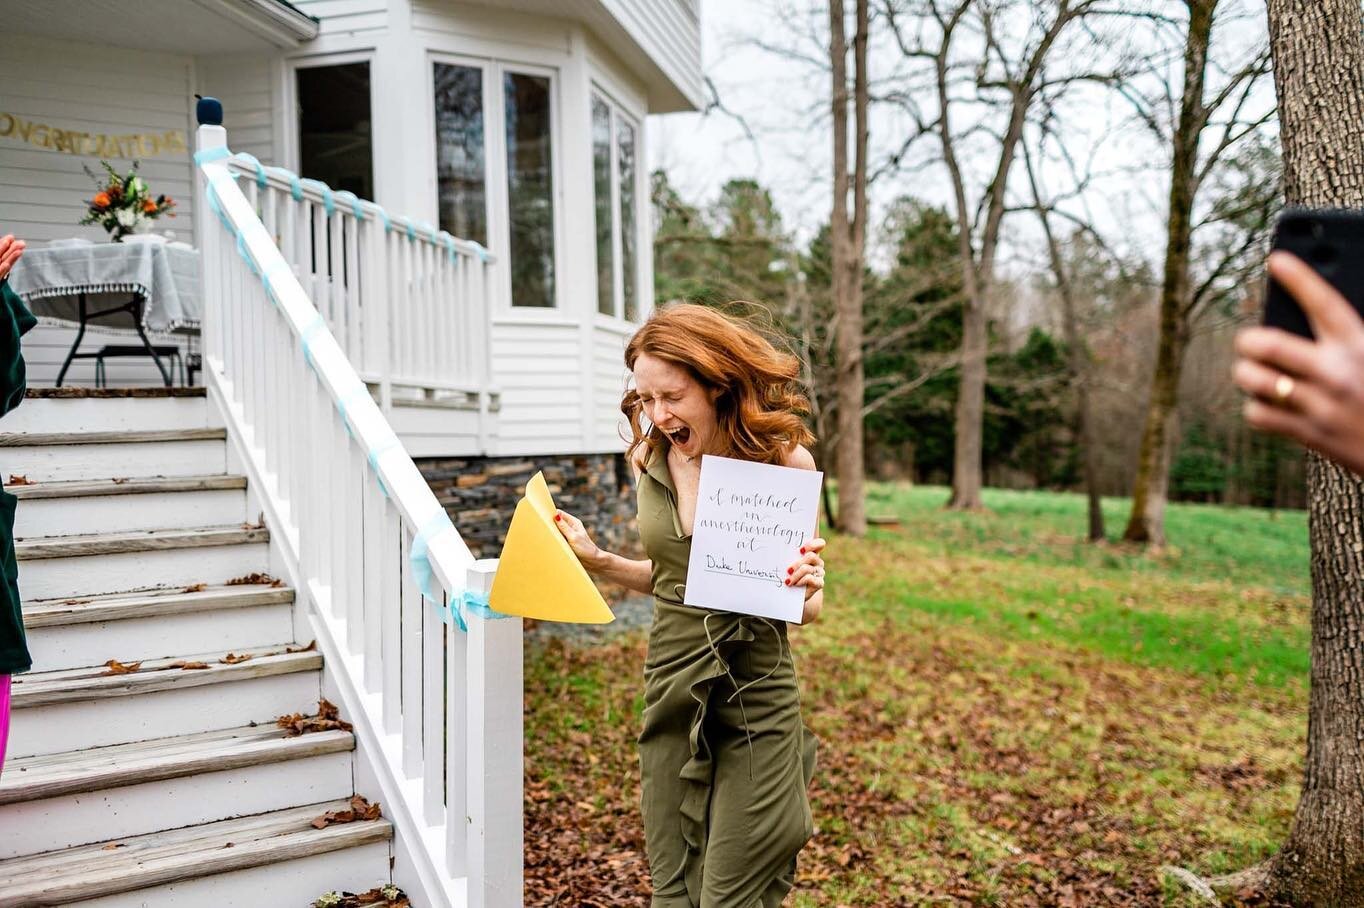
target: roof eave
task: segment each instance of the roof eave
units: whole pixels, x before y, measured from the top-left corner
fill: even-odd
[[[228,18],[259,35],[279,48],[292,48],[318,37],[320,27],[317,19],[304,13],[285,0],[195,0],[200,4]]]

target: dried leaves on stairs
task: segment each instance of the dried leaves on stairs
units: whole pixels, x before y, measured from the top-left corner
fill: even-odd
[[[289,731],[287,736],[292,737],[314,732],[337,729],[351,732],[353,725],[340,719],[338,708],[325,698],[318,701],[318,714],[314,716],[304,716],[298,713],[281,716],[275,721],[278,726]]]
[[[380,819],[382,815],[379,803],[370,803],[361,795],[352,796],[350,809],[339,811],[330,811],[314,819],[311,824],[314,828],[322,829],[332,825],[348,823],[358,821],[372,821]]]

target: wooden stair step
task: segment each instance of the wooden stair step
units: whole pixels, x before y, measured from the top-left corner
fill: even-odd
[[[89,597],[49,600],[31,600],[23,604],[24,625],[27,629],[183,614],[291,603],[295,597],[291,587],[266,584],[206,585],[202,590],[172,590],[110,594]]]
[[[159,551],[269,542],[269,531],[263,527],[248,527],[238,526],[139,531],[105,534],[76,535],[63,537],[44,537],[27,540],[16,539],[15,552],[18,561]]]
[[[392,839],[392,826],[387,820],[359,821],[314,829],[311,821],[325,813],[349,809],[348,800],[308,806],[0,861],[0,907],[63,905],[87,899],[226,872],[268,865]]]
[[[130,430],[40,433],[33,432],[11,433],[0,433],[0,447],[146,443],[211,440],[226,440],[226,429],[217,427],[152,430]]]
[[[250,655],[250,659],[229,665],[220,661],[226,654],[222,652],[142,661],[138,672],[112,673],[104,665],[16,675],[12,681],[12,707],[16,709],[59,703],[95,700],[304,672],[316,671],[322,667],[322,656],[314,650],[290,653],[285,650],[297,646],[283,643],[275,646],[240,650],[236,656]],[[207,664],[203,670],[171,667],[179,662]]]
[[[103,399],[128,398],[202,398],[206,396],[206,387],[183,388],[179,387],[168,388],[160,386],[113,388],[99,388],[66,386],[60,387],[28,388],[25,393],[26,399],[84,399],[88,398]]]
[[[246,476],[236,475],[211,474],[198,476],[33,482],[25,484],[7,486],[6,490],[20,500],[54,499],[176,492],[188,492],[245,489],[247,484]]]
[[[354,750],[353,733],[338,729],[292,736],[271,722],[257,726],[250,726],[67,752],[9,759],[0,780],[0,805],[10,804],[241,768]]]

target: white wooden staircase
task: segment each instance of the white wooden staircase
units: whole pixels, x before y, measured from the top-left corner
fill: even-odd
[[[332,728],[292,737],[275,722],[282,714],[316,714],[323,689],[323,657],[301,634],[292,588],[273,580],[270,536],[246,477],[234,474],[224,430],[203,394],[178,396],[29,399],[0,425],[0,471],[27,481],[7,485],[19,499],[16,548],[33,672],[15,677],[9,758],[0,776],[0,906],[305,905],[328,890],[362,891],[390,881],[393,828],[386,818],[313,827],[312,820],[346,808],[356,791],[356,738],[350,730]]]

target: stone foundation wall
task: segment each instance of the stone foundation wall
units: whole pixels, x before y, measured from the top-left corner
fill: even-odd
[[[620,453],[502,458],[479,457],[415,459],[416,464],[477,558],[498,557],[515,509],[527,482],[538,471],[543,471],[557,507],[579,518],[600,547],[630,557],[641,557],[635,518],[635,490],[629,469]]]

